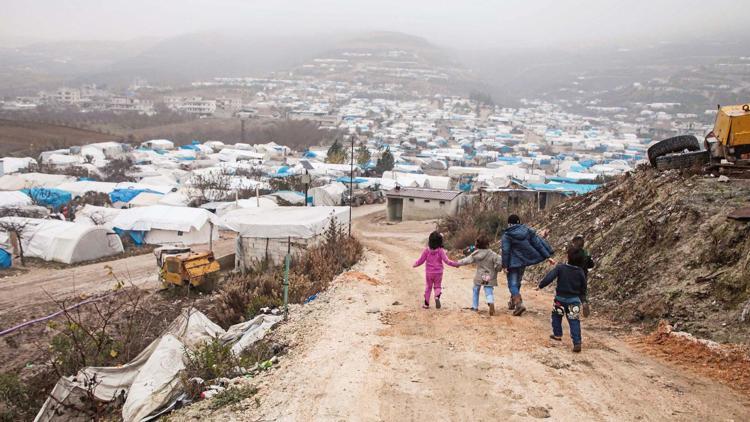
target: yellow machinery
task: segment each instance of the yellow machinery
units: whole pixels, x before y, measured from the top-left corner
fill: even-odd
[[[729,161],[744,160],[750,159],[750,104],[720,107],[718,111],[713,131],[708,134],[705,139],[705,145],[712,158],[723,158]]]
[[[212,291],[219,277],[220,267],[219,263],[215,260],[213,252],[195,252],[185,247],[163,247],[157,248],[154,252],[157,258],[157,263],[160,269],[160,279],[165,286],[178,286],[189,285],[196,288],[201,291]]]
[[[701,167],[710,163],[717,167],[728,169],[743,170],[750,169],[750,113],[750,104],[719,107],[713,130],[707,134],[704,140],[704,149],[702,149],[697,138],[691,135],[678,136],[658,142],[648,149],[648,158],[652,165],[660,170],[694,167]]]

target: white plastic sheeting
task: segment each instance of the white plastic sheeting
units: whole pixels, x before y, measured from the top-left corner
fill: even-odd
[[[208,243],[212,237],[218,240],[218,228],[225,225],[219,217],[204,209],[157,205],[153,206],[138,207],[122,210],[111,222],[113,227],[126,231],[146,231],[145,242],[149,244],[159,244],[179,242],[189,245]]]
[[[338,182],[334,182],[320,187],[311,188],[308,194],[312,197],[313,205],[318,206],[334,206],[341,205],[342,201],[342,194],[348,190],[348,187],[342,183]]]
[[[96,226],[103,226],[112,229],[112,222],[117,215],[122,211],[117,208],[113,208],[97,206],[87,204],[82,208],[81,208],[76,211],[75,220],[76,223]]]
[[[271,199],[264,197],[260,197],[258,198],[243,199],[229,202],[213,202],[202,205],[200,207],[209,210],[215,210],[216,215],[222,217],[227,213],[236,209],[253,208],[275,208],[279,206]]]
[[[75,177],[62,175],[39,173],[19,173],[21,174],[5,175],[0,178],[0,190],[6,191],[9,190],[18,190],[36,187],[54,188],[65,182],[76,181]]]
[[[320,207],[289,207],[267,208],[250,208],[231,211],[224,215],[225,222],[242,236],[264,238],[281,238],[292,237],[308,239],[322,233],[329,225],[331,218],[336,218],[337,224],[347,224],[349,207],[330,207],[322,206]]]
[[[48,261],[54,261],[69,264],[98,259],[123,252],[123,248],[120,238],[113,232],[105,227],[54,220],[47,220],[17,217],[2,217],[0,221],[25,225],[21,238],[24,256],[38,258]],[[12,250],[12,244],[0,245],[3,249]],[[7,235],[2,237],[8,239]]]
[[[7,174],[15,173],[21,170],[27,169],[32,165],[37,163],[36,160],[30,157],[5,157],[0,160],[2,163],[2,172],[0,175]]]
[[[82,196],[89,192],[104,193],[109,194],[117,187],[117,183],[90,181],[75,181],[71,182],[66,182],[59,185],[55,188],[70,192],[74,197],[78,196]]]
[[[18,191],[0,191],[0,208],[13,207],[18,207],[32,205],[32,201],[30,197],[22,192]]]
[[[36,416],[35,422],[69,421],[86,420],[81,415],[73,413],[65,404],[78,402],[86,393],[85,381],[95,376],[99,384],[92,390],[96,398],[103,401],[110,401],[125,396],[122,414],[124,422],[140,421],[172,405],[182,392],[179,373],[185,367],[184,356],[185,349],[194,349],[201,344],[216,337],[224,344],[232,344],[232,352],[238,355],[246,348],[264,337],[267,332],[284,317],[273,315],[260,315],[249,321],[232,326],[226,331],[211,321],[202,313],[193,309],[186,309],[165,331],[162,335],[130,362],[120,367],[94,367],[84,368],[75,376],[61,378]]]

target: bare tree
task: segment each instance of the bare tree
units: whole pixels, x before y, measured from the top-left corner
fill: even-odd
[[[25,266],[25,263],[23,247],[23,241],[25,233],[28,227],[28,221],[24,218],[15,216],[17,209],[3,208],[0,213],[5,214],[4,218],[0,218],[0,231],[3,231],[9,234],[11,244],[17,247],[19,257],[21,261],[21,264]]]
[[[222,201],[230,199],[232,195],[231,176],[223,172],[212,172],[205,174],[197,174],[192,177],[187,187],[187,195],[191,205],[196,206],[215,201]]]

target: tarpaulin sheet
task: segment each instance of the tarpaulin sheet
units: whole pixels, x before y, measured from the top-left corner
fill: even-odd
[[[161,195],[164,193],[149,189],[123,188],[113,190],[109,195],[112,203],[121,202],[129,202],[139,194],[144,192],[157,194]]]
[[[53,188],[33,188],[29,189],[23,189],[22,192],[28,195],[36,203],[44,206],[48,206],[56,211],[63,206],[70,202],[72,198],[72,194],[66,191]]]
[[[186,309],[165,331],[162,336],[154,341],[129,363],[118,367],[89,367],[79,371],[77,375],[60,379],[35,418],[37,422],[87,420],[84,416],[77,413],[65,404],[78,402],[86,393],[85,380],[96,377],[98,383],[92,392],[97,399],[108,402],[120,398],[125,398],[122,413],[123,421],[140,421],[171,406],[182,393],[182,385],[179,379],[179,373],[185,366],[185,349],[191,350],[216,337],[225,344],[233,344],[232,351],[237,354],[264,336],[283,316],[259,315],[250,321],[230,327],[226,332],[200,312],[193,309]]]

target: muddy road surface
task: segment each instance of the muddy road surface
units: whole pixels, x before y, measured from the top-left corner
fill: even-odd
[[[503,306],[509,298],[502,279],[495,293],[499,314],[490,318],[482,295],[480,314],[464,309],[470,305],[473,267],[444,270],[442,309],[421,310],[424,270],[411,268],[435,223],[408,222],[392,225],[383,221],[382,212],[357,218],[355,230],[367,248],[365,259],[350,272],[339,277],[328,291],[309,304],[291,308],[290,321],[271,333],[273,339],[291,346],[277,367],[250,381],[259,387],[258,395],[237,405],[211,411],[203,402],[171,415],[171,420],[380,421],[453,420],[533,420],[540,417],[558,421],[664,421],[737,421],[750,420],[749,399],[724,385],[642,354],[621,338],[589,320],[583,320],[583,353],[573,355],[566,322],[563,343],[548,340],[552,290],[536,292],[531,289],[532,280],[524,280],[523,294],[529,310],[523,317],[513,317]]]
[[[73,303],[77,299],[112,289],[118,279],[127,285],[131,284],[145,288],[159,288],[158,271],[155,258],[152,252],[115,260],[71,267],[62,269],[52,268],[32,268],[28,272],[0,279],[0,318],[3,328],[22,321],[42,316],[60,308],[53,301],[64,300],[68,303]],[[223,256],[234,251],[234,239],[220,239],[213,243],[216,256]],[[207,245],[194,246],[195,250],[209,249]]]

